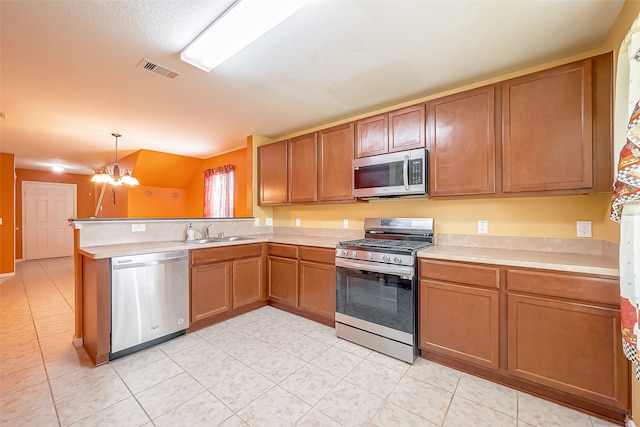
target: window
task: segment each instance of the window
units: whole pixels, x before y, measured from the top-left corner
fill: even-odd
[[[234,166],[229,164],[221,167],[205,170],[205,180],[204,185],[205,189],[204,212],[204,217],[215,218],[234,217]]]

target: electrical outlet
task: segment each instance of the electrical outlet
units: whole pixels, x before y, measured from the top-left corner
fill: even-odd
[[[261,218],[257,217],[255,219],[255,226],[258,227],[260,226],[260,219]]]
[[[592,237],[592,222],[590,221],[576,221],[577,231],[577,237],[581,237],[588,238]]]
[[[265,222],[266,226],[273,226],[273,218],[267,217],[269,218],[266,218]]]
[[[146,230],[146,225],[144,224],[132,224],[132,232],[142,232]]]
[[[478,220],[478,223],[477,228],[478,226],[477,232],[480,234],[487,234],[488,232],[488,221],[486,220]]]
[[[300,227],[300,218],[295,218],[295,225],[296,227]]]
[[[343,228],[347,229],[348,227],[349,229],[349,220],[347,219],[343,219]]]

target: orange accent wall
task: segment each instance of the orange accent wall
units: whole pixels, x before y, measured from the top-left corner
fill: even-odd
[[[11,274],[15,272],[14,241],[15,243],[15,221],[14,216],[15,212],[14,199],[14,154],[0,153],[0,216],[2,220],[0,227],[0,274]]]
[[[248,217],[252,216],[252,204],[247,195],[248,191],[247,187],[250,183],[247,178],[252,165],[247,159],[247,148],[238,150],[209,158],[202,161],[198,170],[191,181],[187,189],[189,194],[188,201],[187,217],[203,217],[204,189],[204,178],[203,171],[210,168],[214,168],[228,164],[234,165],[234,170],[235,190],[234,194],[235,210],[234,215],[237,217]]]
[[[142,149],[124,158],[120,162],[121,166],[126,165],[126,167],[133,170],[133,174],[139,181],[141,186],[169,188],[186,188],[200,170],[200,166],[202,159],[143,149]]]
[[[128,188],[128,218],[180,218],[189,217],[187,210],[187,192],[185,189],[142,186]]]
[[[22,223],[23,219],[22,204],[22,182],[27,181],[77,184],[76,216],[79,218],[88,218],[94,215],[95,206],[99,195],[100,186],[90,182],[91,176],[65,173],[57,173],[45,171],[22,169],[16,169],[15,193],[16,193],[15,225],[21,228],[15,232],[16,246],[16,259],[21,259],[23,250],[22,245]]]
[[[98,218],[127,218],[128,212],[128,193],[129,187],[125,186],[114,186],[106,184],[104,193],[101,204],[101,208],[96,216]],[[96,204],[98,203],[100,194],[102,190],[102,184],[96,185]],[[91,215],[93,216],[94,211]]]

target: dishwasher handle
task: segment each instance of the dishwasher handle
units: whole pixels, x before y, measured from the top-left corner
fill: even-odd
[[[142,262],[130,262],[132,263],[113,265],[112,268],[114,270],[126,269],[138,267],[153,266],[165,264],[182,261],[188,260],[188,256],[180,256],[178,257],[167,258],[156,260],[150,260]]]

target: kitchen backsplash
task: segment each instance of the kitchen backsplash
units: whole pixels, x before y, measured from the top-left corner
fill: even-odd
[[[619,245],[607,241],[592,239],[550,238],[476,235],[437,233],[435,245],[492,248],[514,250],[522,250],[542,252],[575,253],[589,255],[601,255],[613,258],[617,258]]]

